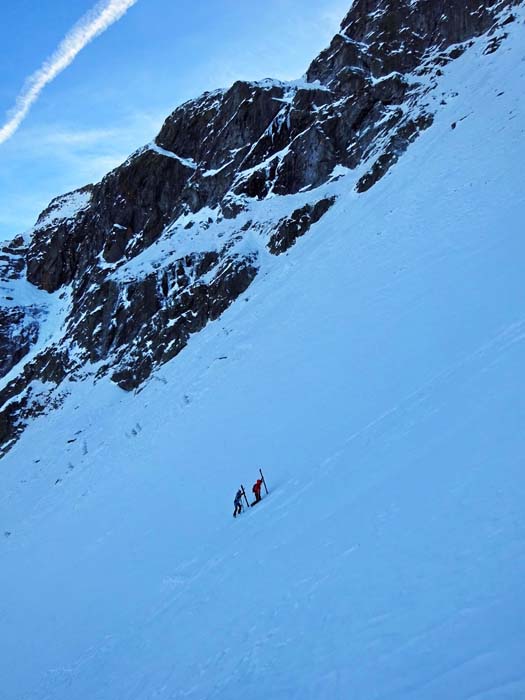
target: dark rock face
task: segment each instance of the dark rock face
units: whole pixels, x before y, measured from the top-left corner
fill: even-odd
[[[25,269],[25,260],[26,248],[22,237],[17,237],[9,244],[0,248],[0,297],[3,303],[0,307],[0,377],[5,376],[29,351],[36,342],[39,334],[39,325],[38,320],[41,311],[38,306],[23,306],[16,304],[14,282],[23,278]]]
[[[23,308],[17,307],[13,309],[0,309],[0,376],[4,376],[28,353],[30,349],[36,342],[38,338],[39,328],[37,321],[29,315],[28,311]]]
[[[57,389],[64,380],[76,367],[68,355],[67,351],[53,345],[35,357],[33,361],[27,364],[16,378],[0,390],[0,455],[6,452],[14,443],[24,428],[28,419],[37,416],[45,410],[57,407],[62,400],[61,391]],[[36,389],[31,383],[35,380],[48,384],[48,387]]]
[[[294,244],[298,237],[303,236],[310,228],[313,224],[318,222],[321,218],[335,202],[335,197],[322,199],[312,206],[308,204],[301,208],[294,211],[291,216],[284,219],[280,222],[275,232],[271,237],[268,244],[268,248],[272,254],[278,255],[285,252]]]
[[[17,368],[14,380],[0,385],[0,445],[11,446],[29,418],[59,403],[69,381],[94,373],[88,363],[98,363],[96,377],[108,376],[126,391],[139,388],[155,368],[178,355],[192,335],[217,318],[250,286],[260,267],[259,252],[265,248],[273,255],[283,254],[314,226],[335,202],[333,195],[312,191],[328,185],[341,169],[361,169],[354,188],[363,194],[390,170],[415,138],[434,121],[427,94],[437,86],[441,67],[460,56],[475,38],[487,33],[486,53],[494,52],[505,38],[505,26],[514,20],[510,10],[519,0],[356,0],[329,47],[311,63],[304,81],[290,83],[268,80],[255,83],[237,82],[229,89],[208,93],[179,107],[167,118],[154,142],[140,149],[99,182],[53,200],[37,221],[29,245],[20,237],[0,251],[0,377]],[[61,334],[26,362],[25,358],[38,340],[46,305],[19,304],[11,293],[21,279],[62,300]],[[289,211],[252,223],[249,210],[264,199],[290,197]],[[259,235],[260,245],[246,243]]]
[[[142,325],[139,335],[135,337],[131,350],[126,345],[124,352],[119,353],[116,368],[111,377],[122,389],[131,390],[139,386],[151,373],[155,367],[168,361],[177,355],[185,346],[190,335],[199,331],[211,320],[218,318],[229,305],[247,289],[257,272],[254,259],[246,258],[232,259],[226,258],[218,266],[212,282],[207,284],[201,282],[189,287],[177,297],[172,305],[161,305],[156,297],[152,294],[153,302],[157,307],[146,323]]]
[[[32,241],[26,256],[28,281],[41,289],[52,292],[71,281],[75,275],[79,254],[78,245],[80,236],[76,232],[81,230],[85,215],[81,205],[88,202],[93,190],[92,185],[78,191],[53,200],[49,206],[38,218]],[[71,218],[67,213],[68,205],[77,200],[81,206],[77,211],[73,203]],[[62,215],[63,207],[67,210]]]
[[[492,0],[481,2],[477,0],[398,0],[392,3],[381,0],[357,0],[342,22],[340,33],[335,36],[330,46],[315,59],[308,70],[308,80],[318,80],[335,91],[345,90],[349,67],[375,78],[381,78],[395,72],[406,74],[420,67],[430,50],[443,49],[467,41],[484,33],[493,26],[496,13],[505,7],[519,4],[519,0],[504,1]]]
[[[214,320],[241,294],[245,291],[257,273],[257,264],[255,256],[222,255],[214,251],[185,256],[138,280],[118,283],[102,276],[94,291],[77,290],[74,305],[79,311],[70,321],[67,331],[68,337],[89,353],[89,361],[94,362],[111,358],[111,363],[103,368],[102,373],[110,372],[113,380],[126,390],[136,389],[151,373],[154,368],[175,357],[186,344],[190,334],[200,331],[210,320]]]

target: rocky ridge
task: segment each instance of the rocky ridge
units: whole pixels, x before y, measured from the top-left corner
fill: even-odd
[[[314,60],[303,79],[289,84],[278,81],[237,82],[230,89],[208,93],[177,108],[166,120],[157,137],[97,183],[55,199],[41,215],[29,236],[18,237],[0,250],[0,443],[2,452],[10,448],[30,417],[58,404],[70,381],[108,376],[125,390],[137,390],[157,367],[178,355],[190,337],[215,319],[247,290],[268,256],[282,255],[326,213],[335,200],[329,185],[343,173],[354,171],[356,193],[363,193],[386,174],[421,131],[431,126],[434,112],[447,97],[438,91],[442,67],[462,54],[480,36],[490,54],[505,39],[505,26],[514,20],[512,8],[519,0],[478,1],[468,0],[356,0],[329,47]],[[35,301],[21,293],[28,287],[35,289]]]

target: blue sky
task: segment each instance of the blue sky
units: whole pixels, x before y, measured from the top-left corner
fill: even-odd
[[[293,79],[301,76],[314,56],[328,43],[352,1],[348,0],[266,0],[262,3],[241,3],[236,0],[138,0],[125,15],[81,51],[71,65],[46,86],[17,132],[0,146],[0,239],[8,238],[30,227],[38,214],[54,196],[96,180],[156,134],[164,118],[180,103],[209,89],[228,86],[238,78],[257,79],[267,77]],[[97,3],[93,0],[21,0],[4,5],[1,12],[0,41],[3,49],[0,61],[0,126],[4,123],[27,79],[48,59],[78,20]]]

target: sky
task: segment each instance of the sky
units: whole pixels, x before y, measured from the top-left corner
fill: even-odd
[[[240,3],[236,0],[92,0],[19,0],[1,7],[0,40],[3,49],[0,59],[0,239],[6,240],[31,227],[52,198],[100,178],[139,147],[153,139],[165,118],[177,105],[208,90],[228,86],[238,79],[278,78],[282,80],[300,78],[316,54],[329,43],[352,0],[267,0],[263,3]],[[108,27],[72,57],[63,71],[52,75],[60,44],[87,13],[99,13],[113,3],[120,6],[120,13]],[[41,80],[42,72],[32,80],[43,83],[26,116],[11,136],[2,141],[1,133],[12,117],[14,109],[29,80],[45,64],[46,80]]]

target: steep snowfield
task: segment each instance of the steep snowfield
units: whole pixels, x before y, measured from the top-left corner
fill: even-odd
[[[525,253],[523,165],[525,161],[523,17],[499,51],[487,57],[476,47],[446,68],[440,95],[445,101],[434,125],[415,142],[388,176],[363,196],[350,193],[357,174],[348,174],[322,190],[341,193],[338,202],[285,257],[271,258],[244,298],[201,333],[137,395],[129,396],[108,382],[76,384],[62,409],[34,423],[0,466],[0,566],[0,696],[6,700],[236,700],[348,699],[357,700],[517,700],[525,697],[525,435]],[[261,505],[234,521],[232,499],[239,482],[251,485],[263,466],[271,492]],[[276,197],[260,209],[280,206]]]

